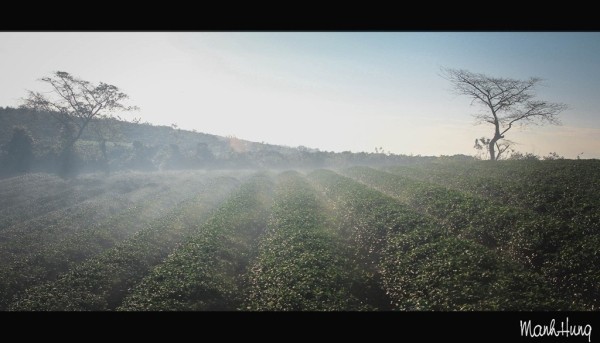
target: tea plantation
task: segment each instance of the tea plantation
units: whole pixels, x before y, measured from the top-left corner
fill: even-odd
[[[600,160],[550,160],[546,161],[522,161],[442,163],[374,168],[359,166],[336,170],[319,169],[310,171],[238,170],[139,172],[119,172],[109,176],[88,174],[68,181],[40,172],[0,180],[0,311],[209,311],[213,310],[250,311],[527,310],[598,310],[600,306]]]

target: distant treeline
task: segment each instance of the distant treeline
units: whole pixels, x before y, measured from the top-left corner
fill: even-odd
[[[0,175],[5,176],[26,172],[65,173],[65,160],[68,160],[68,174],[73,175],[83,172],[106,172],[124,170],[211,169],[250,168],[333,168],[354,165],[368,165],[375,166],[417,164],[439,159],[470,160],[474,157],[461,155],[437,157],[400,155],[377,152],[369,153],[329,152],[303,147],[295,148],[247,141],[232,137],[224,137],[178,129],[176,125],[169,127],[144,123],[102,119],[92,122],[78,141],[68,157],[61,153],[64,131],[48,113],[30,111],[25,109],[5,108],[0,107]]]

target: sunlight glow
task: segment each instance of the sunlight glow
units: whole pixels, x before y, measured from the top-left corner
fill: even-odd
[[[586,57],[600,52],[600,34],[500,33],[205,33],[201,32],[151,33],[12,33],[0,33],[0,71],[3,76],[0,86],[0,106],[17,106],[26,89],[39,89],[43,85],[35,80],[56,70],[63,70],[90,81],[102,81],[119,86],[142,111],[128,115],[158,125],[177,124],[180,128],[253,141],[292,146],[301,145],[327,151],[373,151],[376,146],[395,153],[430,155],[475,154],[471,144],[476,137],[490,135],[492,128],[473,125],[471,114],[478,109],[470,107],[468,99],[451,94],[449,84],[438,75],[440,66],[464,68],[493,75],[523,78],[536,75],[546,79],[548,86],[540,90],[540,95],[553,101],[568,103],[572,108],[563,115],[563,127],[532,127],[527,132],[513,132],[511,139],[519,143],[518,150],[545,154],[552,151],[571,158],[584,151],[587,158],[600,158],[600,122],[594,112],[598,107],[598,97],[582,96],[599,87],[600,61]],[[574,38],[586,41],[589,51],[564,51]],[[495,50],[512,57],[506,60],[485,50],[493,42],[505,48]],[[540,58],[549,46],[559,50],[551,60]],[[536,51],[528,48],[527,42],[535,42]],[[520,56],[513,55],[513,49],[520,49]]]

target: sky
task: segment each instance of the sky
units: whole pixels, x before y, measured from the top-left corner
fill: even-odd
[[[472,116],[479,108],[470,105],[470,98],[453,94],[451,84],[440,76],[440,67],[459,68],[492,76],[525,79],[534,76],[544,78],[544,84],[536,90],[540,99],[568,104],[569,109],[561,114],[562,126],[531,126],[525,129],[513,129],[505,137],[517,143],[515,149],[544,156],[551,152],[570,158],[600,158],[600,57],[600,33],[569,32],[203,32],[0,32],[0,106],[18,107],[27,90],[48,91],[47,85],[38,80],[56,71],[65,71],[91,82],[105,82],[117,86],[130,96],[129,103],[140,107],[139,112],[122,115],[127,118],[140,117],[144,121],[159,125],[175,124],[184,129],[286,146],[303,146],[328,151],[374,152],[375,147],[397,154],[430,155],[475,154],[474,138],[493,135],[491,125],[476,125]]]

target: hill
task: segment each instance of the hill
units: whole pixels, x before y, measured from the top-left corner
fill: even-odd
[[[370,165],[375,166],[415,164],[432,161],[438,158],[430,156],[413,156],[378,153],[352,153],[348,151],[340,153],[321,151],[304,147],[289,147],[248,141],[234,137],[225,137],[164,126],[156,126],[149,123],[138,123],[119,120],[98,120],[91,123],[76,146],[78,169],[84,171],[95,171],[100,169],[103,162],[100,146],[101,138],[106,139],[107,157],[110,170],[149,170],[213,168],[299,168],[340,167],[355,165]],[[28,130],[34,142],[34,159],[31,170],[51,172],[57,170],[57,156],[60,144],[61,131],[51,116],[47,113],[0,107],[0,146],[3,154],[7,155],[7,145],[11,138],[14,127],[23,127]],[[455,156],[454,159],[473,159],[468,156]],[[98,130],[105,131],[102,138],[97,134]]]

